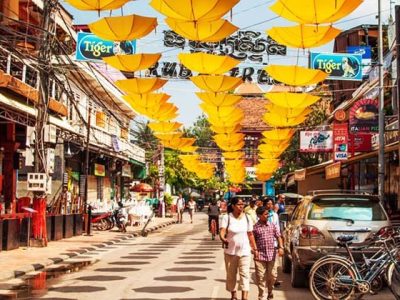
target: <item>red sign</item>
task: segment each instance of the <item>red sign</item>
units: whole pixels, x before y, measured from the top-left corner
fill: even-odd
[[[339,124],[334,122],[333,127],[333,145],[334,161],[348,160],[348,124],[346,123]]]
[[[339,122],[341,122],[345,120],[346,118],[346,112],[342,109],[337,109],[339,110],[335,111],[334,116],[335,120]]]
[[[352,152],[370,152],[372,149],[372,135],[368,133],[360,133],[356,134],[351,134],[350,137],[349,146],[349,150]],[[354,143],[354,147],[353,149],[353,145]]]

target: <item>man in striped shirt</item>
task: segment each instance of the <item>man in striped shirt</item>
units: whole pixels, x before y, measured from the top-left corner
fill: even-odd
[[[273,294],[272,292],[274,284],[276,278],[273,275],[273,270],[277,253],[275,243],[278,240],[278,252],[279,256],[283,256],[283,245],[279,225],[272,221],[269,215],[270,213],[266,207],[259,207],[256,211],[259,221],[254,225],[253,232],[257,247],[254,251],[255,266],[258,291],[258,300],[273,299]],[[265,298],[265,287],[267,284],[268,292],[267,298]]]

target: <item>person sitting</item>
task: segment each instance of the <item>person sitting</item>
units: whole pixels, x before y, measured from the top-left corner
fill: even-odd
[[[219,221],[220,209],[217,203],[216,199],[213,199],[210,204],[208,208],[208,227],[210,232],[211,230],[211,221],[213,220],[217,221],[216,222],[217,235],[219,232]]]

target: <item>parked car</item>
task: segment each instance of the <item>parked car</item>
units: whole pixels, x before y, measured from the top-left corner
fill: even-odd
[[[354,235],[354,245],[364,242],[370,236],[375,233],[381,228],[391,224],[386,213],[377,196],[353,193],[327,192],[320,191],[304,197],[296,206],[291,215],[285,213],[280,215],[280,219],[283,224],[284,229],[283,233],[284,241],[284,255],[282,258],[282,268],[284,273],[291,273],[291,283],[293,287],[301,287],[305,286],[308,271],[316,260],[325,255],[340,252],[344,250],[337,246],[336,239],[341,235]]]

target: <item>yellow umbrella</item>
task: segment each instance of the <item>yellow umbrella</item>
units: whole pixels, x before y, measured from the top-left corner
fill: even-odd
[[[238,110],[238,114],[235,114],[226,118],[213,117],[209,117],[209,119],[208,120],[211,125],[219,127],[226,127],[235,126],[241,123],[244,117],[244,113],[239,108]]]
[[[219,126],[211,125],[210,128],[213,132],[220,134],[229,133],[233,133],[238,132],[241,128],[240,124],[236,124],[238,125],[230,126]]]
[[[232,134],[220,134],[214,135],[214,140],[215,140],[217,144],[225,144],[227,145],[232,144],[236,144],[244,140],[244,134],[242,133],[234,133]]]
[[[153,0],[149,3],[154,9],[158,11],[162,14],[168,17],[179,20],[188,21],[209,21],[216,20],[221,18],[239,2],[239,0],[206,0],[208,1],[200,0],[182,0],[178,1],[174,0]]]
[[[190,40],[196,41],[209,42],[218,42],[229,36],[239,29],[227,20],[221,19],[213,21],[201,21],[197,22],[189,21],[181,21],[170,18],[165,19],[167,24],[173,31],[186,38]]]
[[[290,93],[284,92],[280,93],[276,92],[277,93],[266,93],[265,96],[268,100],[274,104],[282,107],[291,108],[304,108],[309,106],[313,104],[318,101],[320,97],[304,93]]]
[[[158,132],[154,133],[154,136],[161,140],[170,140],[174,139],[179,138],[184,134],[182,132],[178,132],[164,133],[156,133]]]
[[[267,138],[263,138],[262,140],[261,138],[261,142],[266,144],[273,145],[277,146],[289,143],[291,141],[289,140],[275,140],[271,139],[271,140]]]
[[[296,126],[303,122],[304,122],[307,117],[308,116],[305,116],[301,115],[295,118],[288,118],[284,116],[278,116],[274,114],[269,113],[265,113],[263,117],[264,122],[271,126],[276,127],[291,127]]]
[[[174,105],[170,103],[165,103],[160,106],[146,107],[145,107],[138,105],[131,106],[137,111],[137,112],[146,116],[151,119],[158,121],[169,121],[177,117],[177,114],[178,108]]]
[[[118,41],[128,41],[137,39],[147,35],[149,33],[156,28],[157,24],[157,18],[153,18],[136,15],[132,15],[112,17],[106,17],[99,20],[95,22],[88,24],[90,31],[99,37],[105,40]]]
[[[229,91],[234,89],[238,86],[243,82],[241,78],[233,77],[222,75],[217,75],[213,76],[209,75],[201,75],[197,76],[190,77],[190,79],[198,88],[212,92],[216,93],[217,92],[224,92]]]
[[[278,81],[284,83],[288,85],[297,86],[304,86],[316,84],[326,79],[328,74],[322,71],[310,69],[298,66],[273,65],[268,65],[265,69],[269,75]]]
[[[218,144],[220,143],[216,142],[219,148],[223,149],[222,150],[231,152],[232,151],[237,151],[243,148],[244,146],[244,141],[242,141],[236,144],[231,144],[233,143],[227,144],[222,144],[224,143]]]
[[[118,88],[126,93],[131,94],[144,94],[152,92],[162,87],[166,84],[167,80],[162,79],[158,78],[133,78],[129,79],[119,80],[115,81],[115,84]]]
[[[295,131],[291,129],[272,129],[274,130],[264,131],[263,130],[262,135],[266,138],[270,140],[276,140],[280,141],[281,140],[286,140],[290,139],[293,135]]]
[[[242,97],[237,95],[223,93],[203,92],[196,92],[196,95],[205,103],[209,105],[218,106],[232,106],[236,104],[240,101]]]
[[[160,59],[161,55],[160,53],[150,54],[146,54],[142,54],[120,55],[105,57],[103,59],[106,63],[115,68],[119,70],[129,72],[133,72],[141,70],[146,70],[152,66]]]
[[[182,152],[194,152],[199,148],[195,146],[185,146],[187,147],[183,147],[179,149],[178,150]]]
[[[126,95],[122,96],[125,101],[132,106],[134,105],[137,106],[149,107],[160,106],[163,104],[167,103],[167,102],[170,97],[170,95],[163,93],[151,93],[147,94],[136,94]]]
[[[242,152],[222,152],[223,157],[228,160],[236,159],[240,159],[244,158],[244,153]]]
[[[282,153],[283,152],[259,152],[258,157],[264,159],[275,159],[279,157]]]
[[[270,180],[272,177],[272,173],[257,173],[256,171],[256,176],[257,180],[265,182],[266,181]]]
[[[263,165],[257,165],[255,166],[257,170],[261,173],[272,173],[278,169],[278,167],[271,167]]]
[[[183,65],[190,70],[195,71],[200,73],[211,74],[222,74],[230,70],[241,62],[229,56],[224,55],[206,54],[208,53],[199,52],[197,53],[182,53],[178,54],[178,58]]]
[[[269,152],[273,153],[274,152],[280,152],[282,153],[289,145],[290,144],[285,144],[278,146],[274,145],[262,144],[258,146],[259,151],[266,153]]]
[[[238,110],[239,109],[233,106],[228,106],[218,107],[211,105],[205,104],[207,103],[203,103],[199,105],[202,110],[208,115],[211,117],[217,117],[222,118],[229,117],[236,113]]]
[[[279,116],[283,116],[289,118],[293,118],[297,117],[301,115],[308,115],[312,110],[309,108],[287,108],[279,106],[272,104],[268,104],[264,106],[269,112],[271,114]]]
[[[297,23],[310,24],[333,23],[349,14],[359,6],[364,1],[360,0],[305,0],[301,1],[295,0],[279,0],[269,8],[282,17],[286,19]]]
[[[318,47],[324,45],[334,39],[334,38],[342,31],[331,26],[302,25],[296,25],[298,26],[280,27],[273,27],[267,31],[267,35],[279,43],[290,47],[299,48],[305,48]]]
[[[149,124],[148,122],[149,129],[150,128],[154,131],[160,133],[169,133],[174,131],[178,129],[182,126],[182,123],[176,122],[150,122]]]
[[[178,149],[187,147],[192,145],[195,141],[195,139],[193,138],[175,138],[167,140],[165,139],[160,140],[160,141],[165,147],[174,149]]]
[[[105,10],[112,10],[117,9],[121,7],[131,0],[66,0],[67,4],[68,3],[72,6],[80,10],[92,10],[96,11]]]
[[[258,166],[263,167],[261,168],[267,169],[265,168],[276,169],[279,165],[279,159],[265,159],[261,158],[260,160],[259,158],[259,162]]]

